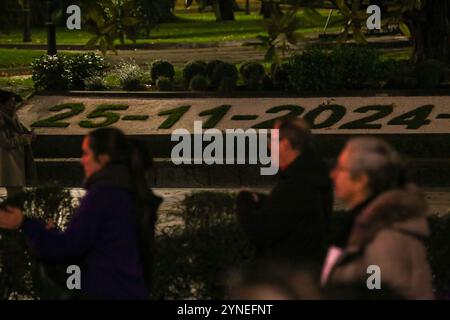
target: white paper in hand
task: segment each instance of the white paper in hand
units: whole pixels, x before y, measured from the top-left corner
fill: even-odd
[[[328,250],[324,265],[322,270],[321,277],[321,286],[324,287],[328,280],[328,278],[333,267],[336,263],[336,262],[341,255],[343,250],[340,248],[336,246],[330,246]]]

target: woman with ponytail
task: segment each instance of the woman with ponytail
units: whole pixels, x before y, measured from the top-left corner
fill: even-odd
[[[10,207],[0,213],[0,228],[21,229],[32,252],[45,261],[64,262],[80,261],[81,277],[81,292],[84,297],[103,299],[148,299],[151,282],[155,224],[157,217],[156,212],[162,199],[154,195],[147,183],[145,174],[151,165],[151,160],[146,150],[139,142],[127,138],[120,130],[112,128],[102,128],[92,132],[84,138],[82,146],[83,155],[81,161],[85,175],[84,187],[87,191],[65,232],[59,232],[44,225],[37,220],[26,218],[19,209]]]

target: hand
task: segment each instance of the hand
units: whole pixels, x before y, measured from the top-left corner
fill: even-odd
[[[48,230],[55,229],[56,227],[56,225],[54,221],[50,219],[49,219],[46,224],[45,229]]]
[[[21,225],[23,221],[24,217],[24,216],[21,210],[17,208],[8,206],[7,205],[6,209],[0,209],[0,228],[7,229],[18,229]]]

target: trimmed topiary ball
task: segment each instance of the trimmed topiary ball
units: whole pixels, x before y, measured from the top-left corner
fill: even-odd
[[[254,62],[244,62],[241,66],[239,71],[247,87],[251,90],[257,90],[261,89],[263,79],[265,75],[265,70],[262,64]]]
[[[218,87],[218,91],[225,92],[230,92],[235,90],[236,86],[236,79],[234,78],[228,77],[224,77],[220,82],[219,86]]]
[[[224,61],[219,60],[215,59],[217,60],[212,60],[207,63],[206,70],[208,80],[211,81],[211,80],[213,76],[214,68],[215,70],[216,66],[222,63],[224,63]]]
[[[197,74],[191,80],[189,85],[189,89],[193,91],[206,91],[208,88],[208,81],[205,75]]]
[[[207,72],[206,73],[207,64],[203,61],[198,60],[194,60],[186,63],[183,69],[183,78],[185,85],[189,85],[192,79],[197,75],[199,75],[206,76]]]
[[[227,83],[234,83],[234,87],[235,86],[238,78],[238,73],[237,69],[234,65],[230,63],[222,62],[217,65],[214,69],[211,79],[211,85],[214,87],[219,87],[225,78]]]
[[[163,91],[171,91],[172,89],[172,80],[167,77],[162,76],[158,78],[156,82],[156,87],[157,85],[158,90]]]
[[[157,79],[162,76],[168,78],[172,80],[175,74],[174,68],[172,64],[165,60],[156,60],[151,63],[150,68],[151,80],[152,78],[153,83],[156,83]]]

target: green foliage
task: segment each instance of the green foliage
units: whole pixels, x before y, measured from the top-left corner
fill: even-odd
[[[416,77],[414,74],[414,66],[410,61],[395,60],[391,59],[381,62],[381,78],[384,83],[384,87],[388,89],[412,89],[418,87],[418,82]]]
[[[221,62],[216,65],[212,73],[211,80],[210,78],[211,85],[215,88],[219,87],[222,83],[226,86],[235,86],[238,78],[238,73],[237,69],[233,64],[225,62]]]
[[[191,80],[189,84],[189,89],[193,91],[206,91],[208,88],[208,81],[205,75],[200,74],[196,74]]]
[[[231,77],[223,77],[220,81],[220,83],[217,89],[221,92],[230,92],[235,90],[236,86],[236,79]]]
[[[450,218],[447,214],[446,216],[431,216],[428,218],[431,231],[431,236],[428,243],[428,252],[429,260],[433,274],[434,287],[437,294],[437,298],[443,298],[448,299],[448,297],[450,286],[450,272],[448,267],[450,263],[450,257],[448,237],[450,226]]]
[[[151,80],[152,78],[153,83],[156,83],[156,81],[160,76],[168,78],[172,80],[175,74],[174,68],[172,64],[165,60],[156,60],[151,63],[150,68]]]
[[[2,0],[0,3],[0,35],[9,33],[10,29],[14,22],[10,10],[14,9],[18,10],[19,6],[17,0]]]
[[[280,62],[280,52],[284,56],[290,52],[292,48],[296,46],[299,41],[306,41],[306,40],[301,33],[297,32],[301,25],[301,20],[297,14],[299,7],[297,6],[291,6],[285,14],[277,10],[273,11],[272,19],[264,20],[262,22],[262,26],[268,34],[267,36],[260,35],[256,36],[259,41],[258,43],[246,43],[244,44],[259,47],[261,47],[266,50],[264,60],[271,62],[273,61]]]
[[[167,21],[173,18],[172,9],[175,1],[169,0],[135,0],[136,6],[136,12],[139,22],[136,27],[141,31],[145,31],[145,37],[149,39],[151,30],[155,28],[160,22]]]
[[[186,63],[184,67],[182,72],[183,74],[183,80],[186,86],[190,85],[191,81],[196,75],[200,75],[205,76],[207,75],[207,64],[203,61],[198,60],[194,60]]]
[[[245,62],[240,67],[239,71],[247,87],[251,90],[257,90],[261,89],[263,79],[265,75],[265,70],[262,64],[254,62]]]
[[[132,61],[123,61],[117,65],[115,73],[122,89],[129,91],[133,91],[142,89],[143,85],[142,83],[144,78],[144,74],[142,70],[139,65]]]
[[[62,55],[58,54],[53,56],[48,55],[44,55],[32,62],[33,76],[33,80],[37,89],[54,90],[65,90],[69,88],[80,89],[85,89],[85,79],[94,76],[102,76],[107,68],[107,65],[102,57],[92,52],[81,54]]]
[[[159,91],[171,91],[172,89],[172,81],[170,78],[162,76],[161,76],[157,78],[156,85]]]
[[[157,254],[156,258],[154,287],[151,293],[152,298],[157,299],[224,299],[225,277],[230,267],[238,267],[253,256],[253,250],[235,219],[234,212],[235,195],[211,192],[199,192],[188,196],[181,202],[179,215],[180,220],[179,224],[164,228],[156,237]]]
[[[65,90],[69,87],[71,80],[71,75],[70,71],[67,66],[66,61],[67,58],[63,55],[44,55],[37,59],[31,64],[33,73],[32,78],[34,82],[36,89],[42,89],[51,91],[54,90]]]
[[[41,297],[41,293],[37,284],[36,277],[37,259],[29,253],[22,233],[16,231],[4,230],[0,229],[0,268],[2,271],[0,274],[0,299],[35,299]],[[74,210],[75,202],[68,191],[57,186],[52,185],[44,187],[28,190],[12,198],[7,199],[0,205],[13,205],[20,208],[25,212],[27,216],[44,221],[52,220],[58,229],[64,230]]]
[[[84,82],[85,86],[87,90],[96,91],[100,91],[107,90],[108,87],[105,80],[102,76],[94,76],[87,78]]]
[[[65,113],[59,114],[37,121],[32,124],[31,123],[31,127],[36,128],[42,127],[47,128],[66,128],[71,124],[68,122],[63,122],[59,120],[66,119],[79,114],[83,112],[85,108],[84,104],[80,103],[65,103],[50,107],[49,111],[55,112],[64,110],[65,108],[71,110]]]
[[[412,62],[403,60],[391,60],[382,61],[380,69],[380,77],[385,84],[384,87],[390,89],[430,89],[438,87],[444,79],[447,68],[445,64],[436,60],[427,60],[415,66]]]
[[[178,122],[185,113],[189,110],[191,106],[187,105],[168,110],[165,110],[158,113],[158,116],[168,116],[168,117],[159,127],[159,129],[170,129],[174,124]]]
[[[135,42],[136,36],[136,31],[135,27],[139,22],[136,12],[134,0],[100,0],[98,1],[88,1],[83,3],[84,5],[83,11],[88,30],[95,35],[85,44],[89,47],[96,45],[98,43],[103,54],[106,54],[107,50],[112,50],[117,53],[114,42],[118,40],[123,44],[127,38]]]
[[[255,253],[246,236],[239,226],[234,215],[235,195],[229,193],[207,192],[199,192],[186,196],[177,209],[163,218],[169,221],[158,225],[155,244],[156,250],[153,287],[150,294],[153,299],[223,299],[227,272],[232,268],[238,268],[253,258]],[[42,298],[35,285],[36,259],[28,253],[22,234],[16,231],[0,230],[0,266],[3,270],[0,274],[0,299]],[[28,191],[13,199],[8,199],[6,203],[24,208],[28,215],[44,220],[52,219],[60,229],[64,229],[73,212],[75,203],[68,190],[52,186]],[[433,274],[434,286],[438,298],[447,298],[450,285],[450,247],[448,241],[448,236],[450,229],[450,215],[440,216],[434,215],[429,217],[431,236],[427,243],[428,255]],[[332,243],[340,238],[342,227],[347,224],[349,218],[343,211],[332,214],[330,226],[327,233],[327,242]]]
[[[97,128],[106,127],[111,125],[117,122],[120,118],[120,114],[111,111],[118,111],[127,110],[129,106],[122,104],[103,104],[97,106],[93,111],[88,114],[86,118],[89,119],[104,118],[104,121],[100,122],[93,122],[90,120],[83,120],[79,122],[79,126],[83,128]]]
[[[122,120],[127,121],[143,121],[148,120],[149,116],[147,115],[129,115],[122,117]]]
[[[289,75],[291,74],[291,64],[286,62],[284,62],[280,64],[276,63],[272,63],[271,66],[270,71],[273,85],[275,89],[280,90],[288,90],[290,85]]]
[[[215,68],[220,64],[225,62],[224,61],[215,59],[217,60],[212,60],[207,63],[206,68],[206,74],[209,81],[211,82],[213,77],[214,72]]]
[[[338,46],[331,51],[327,51],[317,47],[309,47],[299,55],[294,56],[290,59],[291,67],[289,77],[291,85],[295,91],[310,91],[333,90],[349,89],[350,90],[373,87],[377,84],[376,80],[379,75],[379,59],[377,53],[372,49],[366,47],[354,46]]]
[[[107,65],[103,57],[100,56],[93,52],[88,52],[88,53],[73,55],[67,57],[65,62],[69,71],[71,75],[71,80],[70,87],[74,89],[85,89],[85,79],[95,76],[103,76],[106,69],[107,69]]]
[[[415,71],[415,75],[419,82],[419,87],[427,89],[436,88],[444,79],[445,72],[447,71],[447,65],[437,60],[433,60],[429,59],[417,65]]]
[[[332,60],[335,64],[333,69],[338,79],[336,88],[359,89],[373,86],[374,77],[378,76],[379,58],[377,51],[369,47],[363,46],[351,46],[347,45],[345,46],[338,46],[332,53]]]

